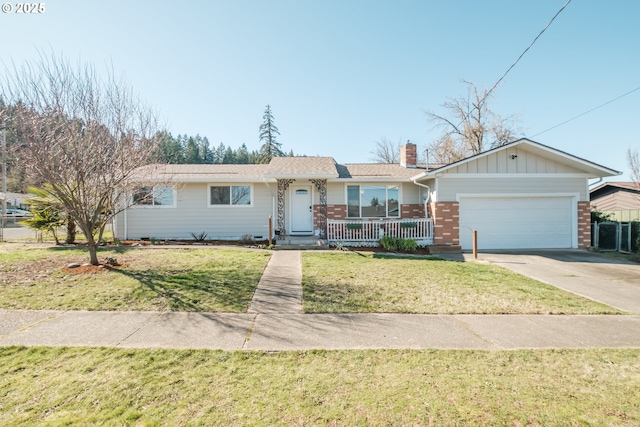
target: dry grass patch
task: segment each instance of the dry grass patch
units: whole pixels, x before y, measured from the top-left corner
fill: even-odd
[[[286,352],[279,353],[159,350],[135,350],[96,348],[11,348],[0,348],[0,425],[328,425],[351,426],[393,425],[536,426],[603,425],[631,426],[640,424],[640,350],[599,350],[441,351],[436,350],[408,351],[403,350]]]
[[[621,312],[610,307],[561,290],[494,265],[446,261],[427,257],[402,257],[382,255],[373,253],[337,252],[308,252],[303,254],[303,302],[305,312],[333,312],[337,313],[368,312],[455,314],[605,314]]]
[[[117,259],[119,266],[105,269],[90,268],[68,269],[67,264],[71,262],[82,262],[88,258],[85,250],[73,248],[26,249],[19,247],[7,252],[5,246],[0,254],[0,308],[19,309],[35,309],[153,311],[198,311],[243,312],[247,309],[259,280],[270,257],[270,252],[211,248],[159,249],[131,248],[103,249],[98,253],[101,260],[108,257]]]

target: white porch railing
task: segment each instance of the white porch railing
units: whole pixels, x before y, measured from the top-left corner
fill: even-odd
[[[346,246],[379,246],[379,240],[386,235],[393,237],[398,237],[415,240],[419,246],[424,246],[433,244],[433,223],[431,219],[420,218],[416,219],[398,219],[370,220],[327,220],[327,239],[330,244],[335,244],[340,243]]]

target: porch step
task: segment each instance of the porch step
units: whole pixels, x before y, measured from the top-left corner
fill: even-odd
[[[285,240],[276,240],[276,249],[294,249],[298,250],[303,249],[324,249],[328,248],[328,243],[326,239],[322,239],[316,236],[286,236]]]

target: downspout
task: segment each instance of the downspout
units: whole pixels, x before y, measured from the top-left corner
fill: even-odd
[[[425,201],[424,199],[424,206],[425,218],[428,219],[428,211],[427,207],[429,202],[431,198],[431,188],[428,186],[424,184],[418,183],[415,179],[411,179],[414,184],[427,189]]]

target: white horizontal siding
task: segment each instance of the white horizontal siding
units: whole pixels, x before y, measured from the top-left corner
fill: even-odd
[[[503,177],[491,177],[483,178],[480,174],[476,177],[462,178],[439,178],[437,184],[437,201],[443,202],[448,201],[457,201],[458,194],[517,194],[521,195],[532,194],[579,194],[579,201],[588,201],[586,178],[546,177],[536,177],[530,175],[522,178],[511,175]]]
[[[176,208],[132,207],[126,211],[126,221],[123,213],[119,215],[117,226],[118,238],[125,237],[124,230],[125,222],[127,227],[126,237],[133,239],[144,237],[163,239],[192,239],[191,233],[199,234],[203,231],[207,233],[209,239],[237,239],[246,234],[268,237],[268,217],[274,214],[273,208],[274,203],[272,194],[264,184],[253,184],[252,206],[240,206],[208,207],[208,183],[178,185]]]
[[[400,196],[402,204],[420,204],[424,201],[421,196],[422,192],[427,190],[412,183],[404,183],[400,185],[401,196]]]
[[[342,204],[346,204],[345,195],[345,183],[327,183],[327,203],[330,205]]]

